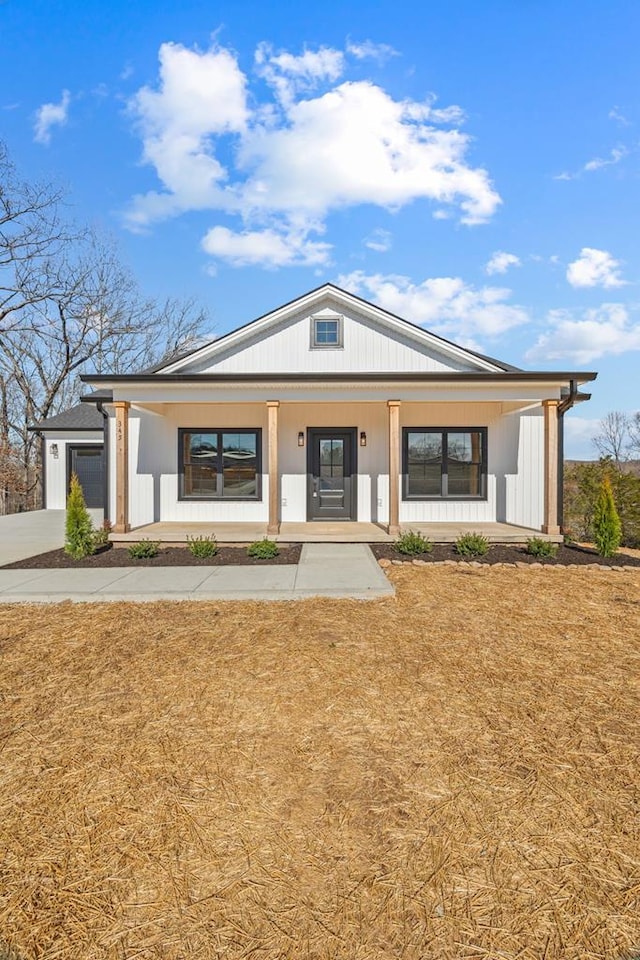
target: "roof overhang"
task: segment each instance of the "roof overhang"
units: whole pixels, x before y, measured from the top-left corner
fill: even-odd
[[[391,398],[404,402],[431,403],[487,402],[494,403],[518,401],[538,405],[544,400],[561,400],[571,383],[584,382],[595,378],[595,373],[527,372],[477,373],[392,373],[326,374],[310,373],[288,374],[157,374],[83,377],[87,383],[111,388],[113,401],[127,401],[133,404],[233,404],[279,400],[284,403],[382,403]]]
[[[598,374],[593,372],[512,371],[495,372],[434,372],[400,373],[396,372],[362,373],[262,373],[258,374],[218,373],[195,374],[173,373],[102,375],[83,374],[80,379],[87,384],[113,388],[125,385],[154,384],[185,384],[190,383],[200,385],[215,384],[298,383],[410,383],[414,384],[447,383],[454,385],[473,382],[490,384],[509,383],[531,383],[568,384],[572,381],[583,383],[595,380]]]

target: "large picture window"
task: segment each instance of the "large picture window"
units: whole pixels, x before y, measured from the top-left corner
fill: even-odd
[[[487,449],[487,428],[403,428],[403,495],[405,499],[486,499]]]
[[[224,430],[218,429],[181,429],[179,431],[179,454],[180,498],[199,500],[222,499],[230,500],[247,499],[258,500],[261,495],[261,429]]]

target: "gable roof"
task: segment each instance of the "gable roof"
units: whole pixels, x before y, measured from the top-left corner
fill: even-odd
[[[174,374],[186,371],[189,366],[212,360],[219,354],[231,347],[240,347],[259,332],[263,334],[303,310],[312,311],[328,298],[344,307],[353,309],[376,321],[382,326],[395,332],[399,331],[422,345],[469,364],[474,369],[487,372],[517,372],[519,368],[460,346],[330,283],[326,283],[203,346],[163,361],[154,367],[147,369],[143,373]]]

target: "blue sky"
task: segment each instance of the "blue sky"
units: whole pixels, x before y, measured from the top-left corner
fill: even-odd
[[[1,136],[23,175],[66,183],[75,218],[98,224],[116,236],[123,256],[150,295],[194,296],[208,306],[218,335],[329,280],[450,338],[529,369],[599,370],[592,401],[567,417],[568,456],[592,456],[590,437],[606,411],[640,409],[640,250],[640,84],[640,6],[627,2],[489,2],[351,3],[163,2],[55,4],[30,0],[0,1]]]

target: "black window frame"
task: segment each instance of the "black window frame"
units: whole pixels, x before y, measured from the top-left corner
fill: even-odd
[[[486,501],[488,497],[488,428],[477,426],[424,426],[406,426],[402,428],[402,500],[409,501]],[[436,434],[440,432],[442,440],[441,493],[437,495],[417,495],[408,493],[408,454],[409,434],[421,432]],[[477,494],[459,495],[449,495],[448,490],[448,435],[457,433],[479,433],[481,437],[480,486],[481,493]]]
[[[310,344],[312,350],[332,350],[343,349],[343,317],[339,315],[334,315],[330,316],[311,316]],[[337,341],[333,343],[318,342],[317,337],[317,323],[333,322],[337,324]]]
[[[219,503],[242,502],[257,502],[262,500],[262,427],[238,428],[232,426],[222,427],[208,427],[178,427],[178,500],[186,502],[215,502]],[[197,496],[185,494],[184,489],[185,472],[184,451],[184,434],[217,434],[218,462],[218,475],[224,478],[223,467],[223,446],[221,440],[221,436],[226,433],[255,435],[256,439],[256,475],[257,479],[255,495],[230,497],[222,495],[206,496]]]

